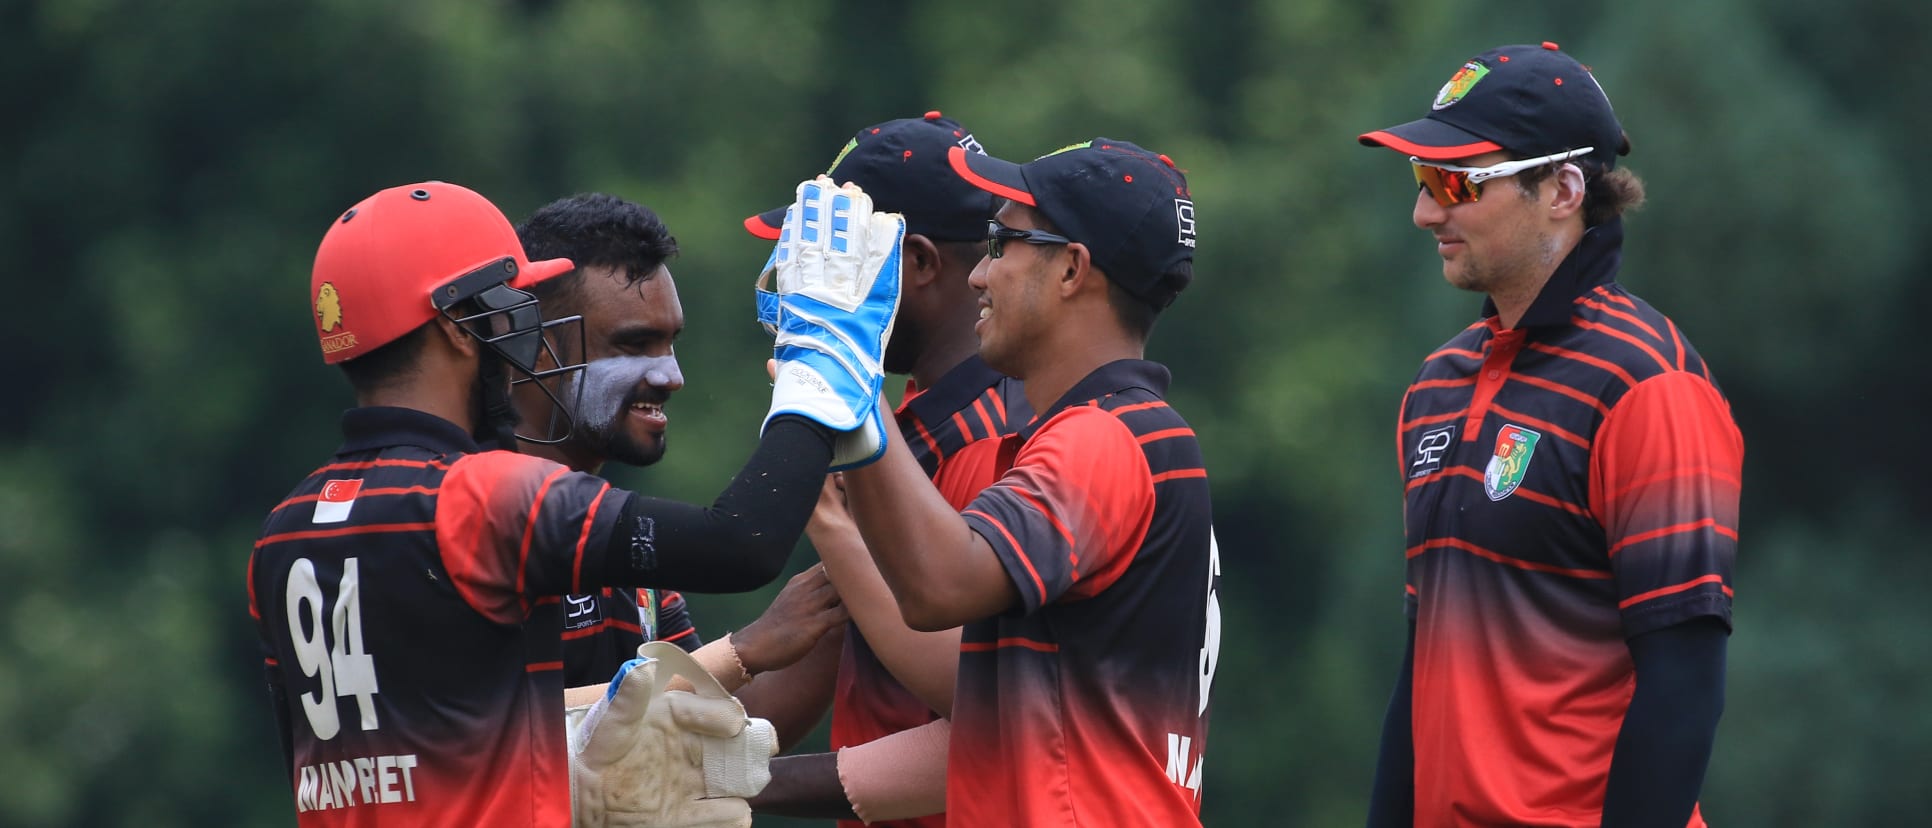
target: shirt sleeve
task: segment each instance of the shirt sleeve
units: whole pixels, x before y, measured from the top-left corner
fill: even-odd
[[[703,646],[704,642],[696,629],[685,600],[678,591],[653,591],[639,589],[638,594],[640,605],[655,598],[657,618],[656,640],[672,643],[688,652],[693,652]]]
[[[453,462],[440,487],[435,524],[440,554],[457,591],[474,610],[500,624],[522,623],[527,618],[535,596],[583,593],[596,586],[616,520],[628,495],[595,476],[573,472],[557,463],[501,450],[463,456]]]
[[[940,462],[933,480],[941,495],[954,509],[967,509],[977,495],[999,479],[997,464],[999,451],[1004,439],[982,439],[968,444]]]
[[[1730,626],[1744,445],[1725,400],[1703,376],[1675,371],[1644,380],[1621,398],[1597,433],[1591,464],[1591,506],[1605,530],[1626,638],[1703,616],[1712,616]]]
[[[1092,597],[1113,583],[1131,562],[1148,529],[1154,506],[1152,475],[1137,440],[1127,426],[1112,414],[1088,405],[1065,410],[1043,425],[1019,450],[1010,469],[993,485],[981,492],[962,513],[969,525],[989,543],[1016,587],[1028,614],[1052,602]]]
[[[1405,434],[1402,424],[1408,416],[1408,404],[1412,391],[1405,391],[1398,412],[1395,431],[1395,450],[1397,478],[1405,487],[1408,481],[1407,468],[1408,464],[1404,443]],[[1412,622],[1417,620],[1419,613],[1419,594],[1414,581],[1414,568],[1412,564],[1404,566],[1404,582],[1403,609],[1405,617]],[[1402,502],[1402,514],[1403,526],[1407,526],[1407,515],[1408,499],[1405,492]]]

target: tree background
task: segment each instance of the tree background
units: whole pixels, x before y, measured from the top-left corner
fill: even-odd
[[[464,183],[491,197],[514,219],[572,191],[606,190],[660,210],[687,251],[672,263],[690,323],[679,349],[691,384],[671,402],[675,448],[660,466],[613,476],[650,493],[708,500],[747,454],[764,408],[761,337],[747,288],[766,251],[738,223],[823,166],[856,127],[937,108],[963,121],[994,154],[1023,159],[1100,134],[1167,152],[1188,170],[1200,209],[1199,279],[1157,330],[1149,355],[1175,368],[1175,401],[1197,427],[1210,463],[1225,572],[1223,646],[1202,810],[1208,825],[1359,825],[1382,712],[1402,648],[1400,486],[1387,444],[1400,394],[1423,354],[1475,317],[1478,299],[1443,286],[1428,239],[1407,222],[1414,187],[1397,156],[1356,146],[1356,133],[1415,117],[1463,59],[1499,43],[1553,40],[1597,69],[1636,145],[1626,164],[1647,178],[1652,206],[1629,220],[1624,283],[1672,315],[1713,365],[1748,443],[1727,712],[1702,802],[1721,826],[1910,824],[1932,809],[1932,675],[1928,544],[1915,525],[1932,499],[1906,413],[1925,405],[1926,352],[1914,335],[1932,293],[1924,268],[1932,243],[1914,164],[1929,132],[1931,4],[1898,0],[1555,3],[1478,0],[1277,0],[912,4],[879,0],[679,3],[636,0],[334,0],[296,4],[241,0],[4,0],[0,57],[0,250],[6,253],[0,347],[15,360],[0,405],[0,825],[292,825],[245,602],[244,563],[262,515],[333,446],[349,389],[317,356],[305,293],[313,250],[334,215],[375,189],[428,178]],[[753,618],[777,586],[752,595],[694,598],[700,625],[715,635]]]

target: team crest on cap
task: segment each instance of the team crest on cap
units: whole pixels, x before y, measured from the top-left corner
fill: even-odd
[[[333,331],[341,324],[342,312],[339,295],[331,282],[324,282],[318,290],[315,302],[315,310],[320,328],[325,333]]]
[[[1489,460],[1483,477],[1485,492],[1491,501],[1499,501],[1508,497],[1520,487],[1540,437],[1540,433],[1512,424],[1506,424],[1500,429],[1494,452]]]
[[[332,333],[343,326],[343,311],[339,294],[331,282],[325,282],[318,288],[314,304],[314,308],[321,337],[320,341],[323,353],[327,355],[354,348],[359,344],[354,332],[348,330]]]
[[[1089,140],[1065,146],[1040,156],[1040,158],[1045,158],[1079,149],[1090,148],[1093,144],[1093,140]]]
[[[1175,203],[1179,233],[1178,243],[1189,248],[1196,248],[1197,240],[1194,203],[1190,200],[1176,198]]]
[[[1467,95],[1472,88],[1486,76],[1489,71],[1488,67],[1477,61],[1472,60],[1459,69],[1441,88],[1432,105],[1432,110],[1441,110],[1453,105]]]
[[[837,154],[829,166],[825,169],[825,174],[829,176],[852,150],[856,148],[857,144],[857,138],[849,139]]]

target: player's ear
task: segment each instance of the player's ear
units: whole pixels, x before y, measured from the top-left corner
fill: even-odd
[[[1565,220],[1582,210],[1586,194],[1586,184],[1582,170],[1575,164],[1566,163],[1559,166],[1546,185],[1550,187],[1551,211],[1552,219]]]
[[[908,233],[904,238],[902,245],[902,283],[922,287],[933,282],[939,278],[942,266],[941,256],[936,244],[929,238],[921,234]]]
[[[430,323],[436,327],[436,333],[432,334],[448,345],[451,349],[467,358],[476,356],[480,353],[478,349],[480,345],[475,338],[471,337],[455,322],[446,315],[438,313]]]
[[[1089,249],[1083,243],[1074,242],[1064,245],[1063,267],[1059,273],[1058,287],[1062,297],[1069,297],[1083,290],[1097,288],[1104,294],[1106,287],[1106,278],[1093,264]]]

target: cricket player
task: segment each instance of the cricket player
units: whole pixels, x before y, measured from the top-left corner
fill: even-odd
[[[959,511],[929,484],[904,439],[894,434],[883,461],[845,474],[847,492],[866,546],[911,627],[930,631],[963,625],[947,772],[948,819],[962,825],[1198,825],[1201,766],[1219,638],[1218,579],[1207,471],[1192,429],[1165,399],[1169,372],[1141,357],[1156,318],[1190,282],[1197,238],[1194,205],[1185,177],[1168,158],[1123,141],[1097,137],[1022,165],[954,148],[948,158],[960,178],[1006,201],[988,227],[986,254],[969,281],[978,291],[980,355],[996,371],[1021,379],[1035,417],[1016,433],[993,442],[996,479]]]
[[[700,811],[698,822],[749,821],[742,791],[729,801],[690,791],[602,785],[636,753],[618,737],[638,733],[637,704],[615,705],[627,683],[621,676],[605,710],[586,724],[587,743],[571,751],[558,712],[563,708],[561,644],[555,629],[529,626],[533,608],[544,598],[616,586],[731,591],[757,588],[776,576],[802,528],[833,457],[877,455],[876,405],[882,374],[876,368],[898,304],[897,216],[873,213],[862,193],[809,183],[799,186],[800,211],[837,211],[858,224],[870,248],[827,233],[780,245],[778,375],[759,443],[742,470],[709,508],[635,495],[549,461],[506,451],[478,451],[479,435],[502,442],[515,421],[508,380],[563,380],[583,370],[547,348],[539,305],[523,288],[569,271],[569,260],[529,261],[501,211],[475,192],[440,181],[381,190],[335,218],[317,253],[308,299],[325,362],[342,365],[358,404],[343,416],[344,444],[269,514],[248,566],[249,610],[263,641],[263,665],[284,749],[298,822],[303,825],[569,825],[575,812],[590,825]],[[728,703],[682,719],[719,743],[717,769],[731,769],[731,742],[749,729],[741,710]],[[714,768],[712,742],[703,742],[699,784]],[[598,793],[597,802],[573,804],[573,791]],[[837,285],[822,277],[827,261],[840,267]]]
[[[1617,162],[1631,147],[1605,93],[1588,69],[1550,43],[1498,47],[1471,58],[1442,86],[1425,117],[1360,136],[1361,143],[1395,150],[1414,172],[1413,224],[1432,237],[1449,284],[1486,295],[1480,317],[1426,358],[1403,400],[1397,437],[1405,496],[1408,644],[1384,728],[1368,822],[1375,826],[1703,826],[1697,801],[1723,704],[1726,642],[1730,632],[1743,442],[1707,365],[1673,321],[1619,284],[1625,213],[1643,202],[1643,182]]]
[[[570,259],[575,269],[532,286],[546,319],[581,318],[581,337],[562,337],[559,351],[583,350],[582,394],[565,397],[577,407],[567,420],[533,382],[518,385],[516,399],[524,423],[544,424],[549,435],[519,441],[519,450],[595,475],[609,460],[642,467],[659,461],[668,447],[669,400],[685,383],[674,347],[686,320],[668,262],[678,252],[677,242],[656,211],[610,194],[584,192],[543,205],[516,228],[520,243],[531,257]],[[840,642],[836,633],[848,618],[823,568],[813,567],[793,578],[764,614],[741,629],[708,644],[701,640],[681,594],[674,590],[613,588],[563,597],[557,608],[561,613],[566,687],[603,684],[649,640],[669,641],[688,651],[744,703],[750,715],[772,722],[784,747],[807,734],[829,705]],[[744,678],[770,674],[766,681],[745,684]]]

